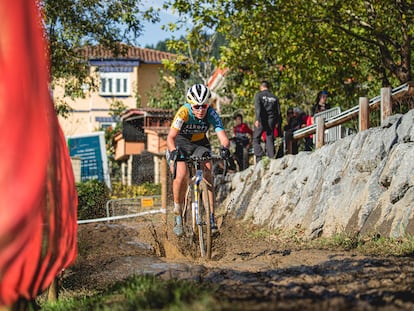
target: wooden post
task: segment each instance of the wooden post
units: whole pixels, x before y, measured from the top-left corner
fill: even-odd
[[[126,184],[126,165],[124,161],[121,164],[121,183],[124,187]]]
[[[286,141],[286,154],[292,154],[292,144],[293,138],[294,137],[290,138],[284,141]]]
[[[383,87],[385,88],[381,88],[381,124],[383,124],[385,119],[391,115],[392,113],[392,104],[391,91],[391,87]]]
[[[359,131],[363,131],[369,128],[369,101],[367,97],[360,97],[359,100]]]
[[[127,185],[130,186],[132,185],[132,170],[133,156],[131,155],[129,155],[127,171]]]
[[[316,144],[316,148],[319,148],[323,146],[325,142],[325,118],[321,117],[318,117],[317,120],[316,137],[317,137]]]
[[[159,155],[154,155],[153,159],[154,161],[154,183],[157,184],[161,183],[161,176],[160,178],[161,172],[160,174],[161,167],[160,169],[161,161],[161,156]]]
[[[50,285],[47,290],[47,301],[50,302],[56,302],[58,298],[59,290],[58,281],[58,277],[56,277]]]

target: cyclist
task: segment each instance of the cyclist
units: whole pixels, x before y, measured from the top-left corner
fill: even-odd
[[[172,173],[174,169],[173,163],[176,163],[176,175],[172,185],[174,205],[173,211],[175,215],[175,223],[173,231],[177,236],[181,236],[183,232],[181,213],[184,202],[188,179],[187,164],[186,166],[185,159],[193,154],[197,156],[205,156],[211,154],[211,146],[206,134],[210,126],[213,126],[221,145],[220,150],[220,155],[226,160],[230,157],[229,144],[229,140],[224,129],[221,119],[217,112],[209,105],[208,101],[211,96],[210,90],[204,84],[195,84],[188,89],[186,96],[187,102],[181,106],[175,115],[167,137],[167,148],[166,157]],[[208,193],[210,201],[212,204],[210,214],[212,226],[212,232],[217,231],[217,226],[214,217],[214,194],[212,186],[213,180],[210,161],[206,161],[203,165],[203,175],[210,185]]]

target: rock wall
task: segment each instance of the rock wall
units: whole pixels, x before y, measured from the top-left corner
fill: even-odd
[[[414,109],[406,114],[390,116],[381,128],[373,128],[345,138],[312,152],[301,152],[296,155],[287,155],[280,159],[264,160],[244,171],[231,176],[217,194],[223,198],[221,206],[237,217],[273,229],[288,230],[301,227],[309,238],[321,236],[330,236],[335,233],[342,232],[369,234],[379,233],[383,236],[396,237],[414,233]]]

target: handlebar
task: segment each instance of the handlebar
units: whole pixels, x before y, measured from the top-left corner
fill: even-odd
[[[187,163],[191,163],[196,165],[202,162],[213,160],[224,160],[224,166],[223,175],[225,175],[227,173],[228,161],[223,159],[220,155],[210,155],[201,157],[192,155],[186,159],[185,162]],[[175,179],[176,175],[177,164],[177,160],[175,160],[174,163],[173,179]]]
[[[201,157],[192,155],[186,159],[186,162],[189,163],[198,163],[211,160],[219,160],[223,159],[221,156],[217,155],[210,155]]]

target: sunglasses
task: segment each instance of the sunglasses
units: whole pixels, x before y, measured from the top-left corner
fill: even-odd
[[[194,110],[206,109],[208,105],[206,104],[202,104],[204,105],[193,105],[192,108],[196,109]]]

